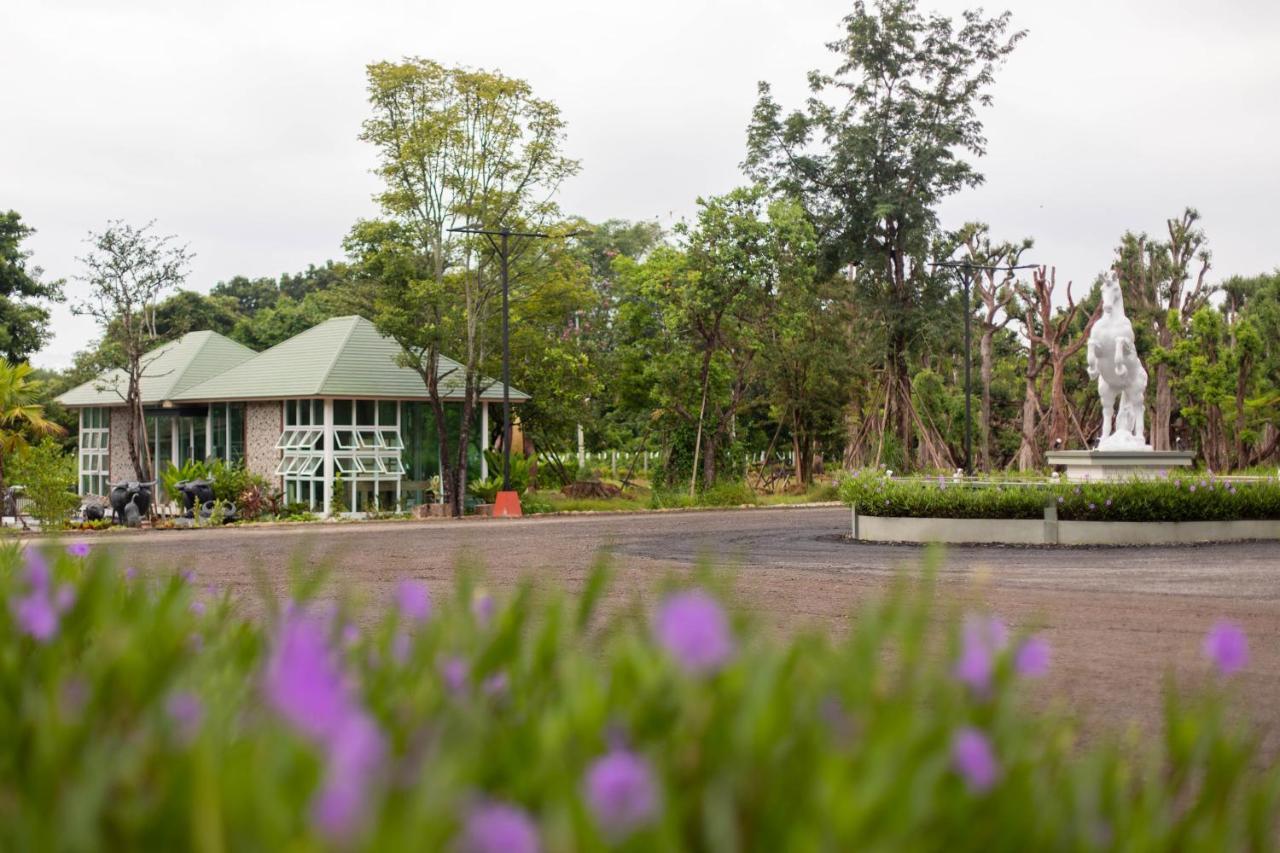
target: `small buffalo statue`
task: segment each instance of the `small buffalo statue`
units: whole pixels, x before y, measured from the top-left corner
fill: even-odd
[[[185,518],[191,519],[195,517],[195,507],[198,505],[202,507],[213,501],[214,497],[212,486],[212,480],[205,479],[181,480],[175,484],[175,488],[182,496]]]
[[[238,520],[238,509],[234,503],[221,503],[221,517],[222,523],[226,524],[234,522]],[[205,522],[212,519],[219,506],[218,502],[213,500],[209,500],[202,505],[200,512],[200,519]]]
[[[114,523],[132,527],[139,527],[142,519],[148,515],[152,498],[151,490],[155,485],[155,481],[148,482],[126,481],[120,483],[110,484],[109,500],[112,508],[112,519]]]
[[[105,517],[105,509],[102,504],[94,503],[89,503],[84,506],[83,513],[85,520],[94,522],[103,520]]]

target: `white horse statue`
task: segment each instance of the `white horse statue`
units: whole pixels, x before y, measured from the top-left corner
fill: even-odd
[[[1092,327],[1088,345],[1087,363],[1089,378],[1097,379],[1103,414],[1102,430],[1098,450],[1151,450],[1144,437],[1144,397],[1148,375],[1137,355],[1133,327],[1125,313],[1121,288],[1115,277],[1110,275],[1103,283],[1101,291],[1103,315]],[[1118,395],[1120,408],[1112,417]]]

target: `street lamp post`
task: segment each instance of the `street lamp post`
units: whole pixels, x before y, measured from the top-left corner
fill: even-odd
[[[519,516],[520,512],[518,495],[511,499],[510,466],[512,430],[510,395],[509,282],[510,238],[544,239],[567,238],[589,233],[585,231],[576,231],[561,235],[556,235],[537,232],[516,232],[506,226],[496,229],[487,229],[473,224],[448,230],[454,233],[481,235],[487,239],[500,259],[502,300],[501,315],[503,407],[503,451],[502,490],[510,504],[505,507],[502,500],[495,507],[495,515]]]
[[[965,260],[935,262],[932,266],[956,270],[960,277],[963,291],[964,337],[964,369],[963,374],[965,401],[964,467],[965,475],[972,475],[971,364],[972,360],[971,343],[971,287],[975,271],[1011,271],[1034,268],[1035,264],[1011,265],[984,265]]]

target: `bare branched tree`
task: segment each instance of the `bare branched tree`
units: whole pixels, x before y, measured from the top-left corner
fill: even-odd
[[[76,278],[89,286],[89,296],[73,305],[74,313],[94,318],[105,330],[110,329],[124,356],[125,389],[113,388],[126,406],[128,416],[126,437],[130,460],[138,479],[144,481],[152,479],[140,384],[154,358],[147,357],[157,340],[155,309],[159,298],[179,286],[185,280],[192,255],[186,246],[175,245],[173,236],[161,236],[153,233],[153,221],[138,229],[116,219],[100,232],[91,232],[86,240],[91,246],[89,253],[77,259],[86,271]]]

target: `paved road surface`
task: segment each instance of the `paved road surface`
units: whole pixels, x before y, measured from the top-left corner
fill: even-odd
[[[438,589],[446,586],[460,558],[484,564],[488,586],[500,590],[527,575],[575,590],[601,547],[612,548],[619,571],[611,604],[650,594],[655,580],[705,559],[735,570],[742,602],[782,632],[810,625],[840,631],[852,607],[882,588],[899,568],[918,566],[924,551],[912,546],[859,545],[839,538],[848,528],[848,513],[840,508],[781,508],[744,511],[576,516],[503,521],[445,521],[348,525],[309,525],[124,535],[110,540],[127,564],[158,569],[181,565],[193,568],[198,582],[232,587],[252,601],[256,568],[265,569],[277,589],[285,588],[285,566],[294,559],[331,564],[335,578],[375,604],[387,600],[395,583],[405,577],[425,578]],[[1241,704],[1266,731],[1268,751],[1280,751],[1280,545],[1269,542],[1187,547],[1097,548],[951,548],[941,570],[940,597],[960,606],[988,605],[1018,628],[1041,628],[1054,645],[1053,675],[1041,689],[1047,697],[1066,699],[1098,731],[1132,721],[1157,722],[1162,680],[1170,670],[1189,683],[1205,676],[1199,643],[1213,620],[1228,616],[1244,625],[1252,646],[1252,664],[1232,683]]]

